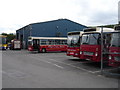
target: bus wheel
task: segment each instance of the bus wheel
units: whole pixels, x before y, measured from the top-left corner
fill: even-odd
[[[45,53],[46,51],[45,47],[44,49],[43,47],[42,52]]]

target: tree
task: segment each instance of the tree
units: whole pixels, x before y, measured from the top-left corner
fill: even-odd
[[[11,40],[15,39],[16,35],[12,33],[6,34],[8,33],[4,33],[0,34],[3,35],[7,36],[7,43],[10,43],[11,41]]]
[[[9,34],[5,33],[0,34],[3,35],[7,36]]]

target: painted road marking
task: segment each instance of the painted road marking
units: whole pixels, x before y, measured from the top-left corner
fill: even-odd
[[[48,61],[43,61],[50,64],[51,64],[55,66],[63,69],[63,67],[53,63]]]
[[[57,62],[62,64],[64,64],[68,66],[70,66],[90,73],[95,74],[95,73],[101,72],[101,70],[97,70],[97,71],[91,71],[91,70],[88,70],[80,67],[77,67],[78,66],[72,65],[72,64],[68,64],[63,62],[64,62],[58,61],[54,59],[44,58],[44,59],[47,59],[47,61],[43,61],[48,63],[50,63],[54,65],[53,63],[48,61],[48,59],[52,61]],[[60,68],[64,68],[64,67],[60,66]],[[31,57],[36,59],[36,57]],[[59,65],[58,66],[57,65],[55,65],[56,66],[59,67]],[[37,59],[39,58],[37,57]],[[40,57],[39,57],[40,58]],[[40,59],[39,59],[40,60]]]
[[[52,64],[58,67],[63,69],[63,67],[56,64]]]
[[[14,70],[7,71],[7,72],[2,70],[2,73],[10,77],[15,78],[25,78],[26,76],[26,74],[22,72]]]
[[[63,69],[63,67],[61,66],[48,61],[43,61],[43,62],[51,64],[59,68]]]
[[[91,73],[94,73],[94,71],[90,71],[86,69],[79,67],[69,64],[67,64],[63,62],[57,61],[53,59],[48,59],[52,61],[53,61],[67,65],[81,70]]]
[[[93,74],[101,72],[101,70],[100,69],[96,71],[92,71],[79,67],[78,67],[72,64],[75,64],[73,63],[67,64],[63,62],[59,61],[57,61],[54,59],[48,59],[52,61],[53,61],[64,64],[68,65],[75,68],[80,69],[84,71],[86,71]],[[108,71],[116,69],[117,68],[111,68],[113,69],[108,69],[102,71]],[[86,63],[92,63],[90,62],[83,62]],[[80,62],[76,63],[77,64]],[[82,63],[82,62],[81,61],[81,63]]]

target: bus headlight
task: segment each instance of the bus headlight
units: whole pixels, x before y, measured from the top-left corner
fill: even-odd
[[[75,55],[78,55],[78,53],[75,53]]]
[[[95,56],[98,56],[98,53],[95,53]]]
[[[80,51],[80,54],[82,54],[82,51]]]
[[[8,47],[4,46],[2,47],[5,49]]]
[[[112,59],[111,55],[110,57],[109,55],[109,59]]]

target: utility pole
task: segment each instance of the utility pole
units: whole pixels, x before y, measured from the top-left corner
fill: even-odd
[[[103,25],[101,28],[101,74],[103,74]]]

